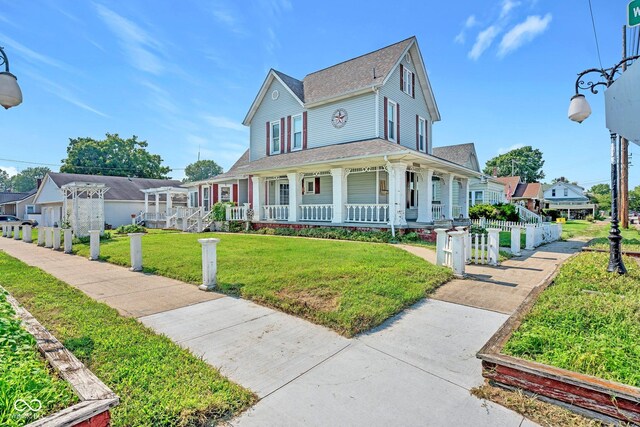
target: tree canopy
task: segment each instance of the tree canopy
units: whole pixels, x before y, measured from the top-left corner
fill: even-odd
[[[19,173],[11,177],[11,190],[14,192],[28,192],[37,188],[37,180],[44,177],[51,170],[47,167],[31,167],[23,170]]]
[[[521,177],[522,181],[527,183],[537,182],[546,176],[542,170],[545,161],[542,159],[543,153],[538,149],[534,149],[530,146],[525,146],[494,157],[487,162],[483,172],[488,175],[492,175],[495,169],[498,177],[517,175]]]
[[[607,184],[597,184],[592,186],[588,193],[589,198],[592,202],[597,204],[600,210],[607,211],[611,210],[611,187]]]
[[[212,160],[199,160],[195,162],[188,165],[185,169],[185,177],[184,181],[198,181],[210,178],[217,175],[222,173],[223,169],[216,162]]]
[[[599,184],[593,185],[589,191],[590,193],[597,194],[602,194],[606,195],[611,193],[611,186],[610,188],[609,184],[606,184],[602,183],[604,184]]]
[[[0,191],[8,191],[11,187],[11,178],[8,173],[4,170],[0,169]]]
[[[170,168],[162,165],[163,159],[158,155],[149,153],[146,148],[149,144],[145,141],[138,141],[135,135],[127,139],[123,139],[117,134],[107,134],[105,140],[96,140],[87,137],[71,139],[67,149],[67,158],[62,160],[61,172],[71,173],[148,178],[164,179],[171,170]]]
[[[566,177],[562,176],[555,178],[552,180],[552,184],[554,184],[560,182],[566,183],[574,185],[578,185],[577,182],[578,181],[569,181]]]

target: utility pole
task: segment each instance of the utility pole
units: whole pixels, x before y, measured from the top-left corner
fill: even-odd
[[[628,220],[629,216],[628,189],[628,167],[629,159],[628,152],[629,143],[627,139],[621,136],[620,147],[620,191],[619,196],[620,228],[629,228]],[[626,25],[623,25],[622,30],[622,58],[625,59],[627,52],[627,29]],[[626,61],[622,66],[623,73],[627,69]]]

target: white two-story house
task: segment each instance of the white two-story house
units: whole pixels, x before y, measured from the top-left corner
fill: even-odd
[[[561,211],[567,219],[579,219],[583,218],[587,215],[595,215],[596,211],[596,207],[584,193],[584,189],[577,185],[571,184],[566,182],[558,181],[546,189],[544,192],[545,208]]]
[[[312,73],[299,80],[275,70],[270,70],[243,122],[250,130],[249,148],[226,173],[205,181],[183,184],[188,188],[190,205],[208,209],[217,201],[236,201],[239,210],[251,208],[254,223],[269,223],[397,226],[428,225],[440,220],[468,218],[469,178],[482,176],[479,169],[459,164],[433,155],[432,125],[441,119],[416,38],[412,37],[389,46]]]

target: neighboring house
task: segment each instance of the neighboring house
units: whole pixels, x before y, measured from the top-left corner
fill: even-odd
[[[35,197],[36,190],[25,193],[8,193],[16,197],[10,197],[11,200],[0,202],[0,213],[11,215],[14,215],[22,219],[34,219],[29,217],[39,213],[36,209],[36,207],[33,201]]]
[[[4,192],[0,192],[0,214],[16,215],[22,218],[24,217],[19,214],[20,210],[16,210],[16,202],[22,200],[30,196],[35,192],[11,192],[8,191]]]
[[[543,207],[543,200],[544,198],[541,183],[526,183],[522,182],[520,176],[510,176],[508,177],[501,177],[495,178],[498,182],[503,183],[505,187],[505,197],[510,203],[519,205],[539,215]]]
[[[587,215],[595,215],[596,211],[596,207],[584,193],[584,188],[577,185],[564,182],[557,182],[547,188],[544,192],[545,208],[557,210],[565,213],[567,219],[579,219],[583,218]]]
[[[41,226],[48,226],[61,225],[63,220],[68,220],[72,215],[70,204],[65,202],[62,190],[63,186],[78,187],[82,186],[99,188],[103,186],[106,190],[104,194],[104,201],[95,206],[103,205],[103,212],[101,213],[104,223],[114,227],[131,223],[132,216],[148,210],[148,196],[144,191],[152,189],[172,188],[180,186],[181,182],[176,180],[168,180],[77,174],[49,172],[38,189],[33,202],[41,211]],[[157,210],[165,212],[166,206],[166,191],[152,201],[158,206]],[[86,192],[80,194],[78,198],[87,198]],[[68,212],[63,212],[63,206],[67,206]],[[145,208],[145,200],[147,200],[147,205]]]
[[[250,129],[249,148],[227,172],[209,180],[183,184],[189,193],[189,206],[208,210],[216,201],[231,201],[239,204],[241,209],[252,208],[253,222],[350,225],[358,224],[406,227],[409,223],[428,225],[436,220],[468,217],[469,179],[482,176],[476,162],[464,165],[439,157],[432,148],[432,124],[441,119],[416,38],[411,38],[310,74],[299,80],[275,70],[270,70],[243,122]]]

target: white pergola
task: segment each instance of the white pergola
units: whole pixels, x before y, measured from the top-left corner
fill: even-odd
[[[71,225],[74,235],[80,237],[89,235],[89,230],[98,230],[102,233],[104,229],[105,216],[104,215],[104,194],[110,189],[103,184],[98,183],[76,182],[72,182],[62,186],[60,190],[63,196],[63,221],[68,221]]]
[[[188,189],[177,187],[167,187],[152,188],[141,190],[144,194],[144,211],[147,216],[150,212],[149,208],[150,196],[154,196],[153,205],[154,203],[154,213],[153,218],[157,221],[169,218],[174,213],[173,204],[173,196],[178,195],[188,196]],[[163,219],[160,210],[160,196],[165,194],[166,202]]]

